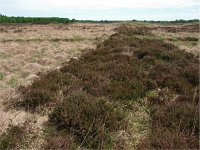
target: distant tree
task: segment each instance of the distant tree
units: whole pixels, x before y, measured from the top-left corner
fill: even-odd
[[[76,20],[74,18],[70,21],[75,22],[76,22]]]

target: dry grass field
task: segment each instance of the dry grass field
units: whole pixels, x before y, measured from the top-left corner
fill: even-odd
[[[168,25],[133,23],[115,24],[81,23],[65,24],[58,24],[39,25],[25,24],[0,25],[0,149],[70,149],[85,148],[102,149],[106,148],[113,149],[128,149],[165,148],[169,149],[178,148],[197,148],[199,131],[198,126],[198,96],[199,92],[198,85],[198,60],[200,47],[199,42],[199,25]],[[177,113],[182,113],[184,117],[179,117]]]
[[[15,90],[21,85],[27,85],[31,83],[33,79],[39,77],[36,75],[40,72],[43,72],[60,67],[63,63],[69,61],[70,58],[75,58],[76,60],[85,49],[92,49],[96,47],[96,44],[108,38],[112,34],[114,33],[113,29],[118,25],[114,24],[110,25],[103,24],[75,23],[77,24],[62,25],[58,24],[42,25],[0,25],[0,104],[0,134],[6,131],[7,126],[11,123],[16,124],[20,124],[26,121],[27,118],[33,117],[22,111],[10,110],[12,111],[3,111],[3,107],[2,102],[17,96],[18,94]]]

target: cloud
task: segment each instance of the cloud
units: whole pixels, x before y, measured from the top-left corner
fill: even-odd
[[[46,5],[53,8],[57,8],[76,9],[83,9],[81,10],[88,9],[106,9],[129,8],[133,8],[131,9],[138,8],[173,8],[192,7],[198,5],[199,5],[199,0],[72,0],[68,1],[64,0],[42,0],[44,1],[38,0],[28,0],[31,1],[35,1],[35,3],[43,4],[44,7]]]
[[[123,20],[131,18],[142,19],[169,20],[174,18],[178,19],[185,18],[185,19],[190,17],[191,19],[200,17],[198,14],[200,5],[199,0],[0,0],[0,13],[10,16],[49,16],[66,17],[80,19],[121,19]]]
[[[128,8],[133,9],[138,8],[142,8],[140,9],[147,8],[179,8],[188,7],[199,6],[199,0],[67,0],[17,0],[0,0],[0,3],[1,7],[5,7],[3,5],[21,8],[28,9],[37,9],[41,8],[46,9],[67,9],[87,10],[94,9],[109,9]]]

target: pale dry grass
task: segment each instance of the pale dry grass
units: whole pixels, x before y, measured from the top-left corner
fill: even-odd
[[[182,30],[180,33],[179,29],[187,25],[192,25],[190,24],[181,25],[179,24],[171,24],[166,25],[146,23],[128,23],[129,26],[135,27],[140,26],[144,26],[150,29],[153,35],[155,35],[157,39],[162,39],[169,43],[173,44],[179,47],[180,49],[196,55],[200,52],[200,42],[199,44],[200,37],[200,33],[198,32],[190,32],[187,30]],[[173,32],[169,32],[165,29],[167,28],[173,28],[178,31]],[[182,40],[180,39],[186,39],[189,38],[194,38],[198,39],[198,41]],[[145,37],[148,38],[148,37],[149,36]],[[142,37],[144,37],[143,35]]]
[[[7,32],[1,32],[0,37],[0,135],[5,132],[9,124],[19,125],[30,120],[35,120],[30,127],[35,129],[34,133],[35,132],[39,132],[43,123],[47,120],[43,118],[34,114],[30,114],[25,112],[21,110],[5,110],[3,103],[9,100],[14,97],[15,99],[17,96],[16,90],[19,85],[25,85],[30,84],[32,80],[38,77],[37,73],[41,71],[43,72],[48,70],[57,68],[67,61],[71,58],[77,58],[83,53],[85,49],[91,49],[95,48],[98,41],[104,39],[114,33],[114,28],[118,26],[117,24],[108,24],[74,23],[75,24],[59,25],[61,24],[39,25],[0,25],[0,28]],[[35,147],[39,147],[41,138],[32,143],[38,143]]]
[[[186,41],[188,40],[184,41],[183,41],[179,39],[184,39],[189,37],[191,38],[195,38],[199,39],[200,37],[198,32],[186,32],[188,31],[182,32],[175,32],[175,33],[163,31],[164,30],[155,30],[153,31],[152,32],[152,33],[159,37],[163,39],[168,43],[169,43],[173,44],[177,46],[182,50],[186,51],[190,53],[192,53],[196,55],[200,52],[200,49],[199,40],[197,41]],[[170,25],[172,26],[168,26],[171,27],[179,27],[179,25]]]

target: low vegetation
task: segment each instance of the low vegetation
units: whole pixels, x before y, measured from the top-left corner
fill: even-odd
[[[10,126],[7,132],[0,136],[0,149],[4,150],[5,149],[14,149],[19,148],[17,149],[23,148],[21,147],[25,145],[25,140],[26,132],[25,127],[21,126],[11,125],[13,126]]]
[[[94,97],[90,97],[85,95],[75,95],[63,100],[63,103],[56,107],[56,108],[49,117],[49,122],[54,124],[58,130],[65,129],[69,133],[74,136],[75,140],[82,146],[89,148],[96,148],[100,149],[105,148],[111,148],[113,142],[111,137],[111,133],[119,130],[126,129],[125,113],[121,111],[117,106],[115,106],[107,100],[102,98],[99,99]]]
[[[178,24],[191,23],[199,23],[199,19],[186,20],[180,19],[181,20],[169,21],[148,21],[144,20],[143,22],[154,23],[167,24],[171,24],[169,23],[174,24]],[[137,22],[137,20],[132,20],[132,22]]]
[[[194,96],[189,96],[181,95],[176,98],[174,94],[170,92],[166,89],[159,91],[155,91],[155,95],[148,98],[148,104],[150,109],[152,121],[151,126],[152,129],[149,135],[149,137],[144,140],[139,144],[138,149],[149,149],[153,148],[166,149],[197,149],[199,146],[199,141],[198,137],[199,133],[199,101],[196,91],[194,91]]]
[[[78,20],[66,18],[50,17],[17,17],[11,16],[13,17],[2,15],[0,13],[0,23],[3,24],[20,23],[26,23],[37,24],[41,24],[58,23],[67,23],[80,22],[84,22],[101,23],[108,23],[121,22],[119,21],[113,21],[103,20],[99,21],[91,20]],[[4,32],[6,30],[1,30],[0,28],[0,32]]]
[[[68,23],[73,22],[76,20],[71,20],[67,18],[63,18],[51,17],[47,18],[43,17],[9,17],[4,15],[0,15],[0,23],[35,23],[40,24],[55,23]]]
[[[41,24],[58,23],[65,23],[82,22],[100,23],[114,23],[125,22],[123,21],[117,21],[103,20],[97,21],[99,20],[79,20],[66,18],[52,17],[20,17],[8,16],[0,14],[0,23],[6,24],[15,23],[24,23]],[[139,23],[151,23],[168,24],[176,24],[193,23],[197,24],[199,23],[199,19],[187,20],[179,19],[181,20],[169,21],[151,21],[143,20],[137,21],[139,20],[133,20],[130,22]],[[1,33],[1,28],[0,31]]]
[[[129,132],[130,127],[128,113],[133,110],[133,104],[137,103],[146,107],[150,117],[148,136],[139,142],[138,149],[144,148],[153,149],[174,149],[178,148],[189,149],[198,149],[199,124],[198,109],[199,100],[198,97],[199,91],[197,87],[199,78],[198,59],[191,54],[179,50],[177,46],[172,45],[165,42],[161,39],[155,38],[150,29],[145,27],[134,28],[124,25],[117,29],[118,32],[113,35],[107,40],[97,46],[96,50],[89,50],[78,59],[72,59],[66,63],[58,70],[54,70],[44,74],[40,74],[40,78],[35,79],[30,86],[18,88],[22,95],[20,100],[14,102],[14,106],[18,108],[22,108],[29,111],[36,112],[44,108],[51,108],[48,112],[49,117],[48,126],[52,127],[56,132],[55,136],[47,137],[45,147],[68,148],[74,147],[99,149],[114,148],[117,142],[116,134],[121,131]],[[70,142],[59,145],[59,142],[54,142],[59,138]],[[138,36],[147,36],[150,38],[138,38]],[[128,148],[127,144],[121,147]]]

